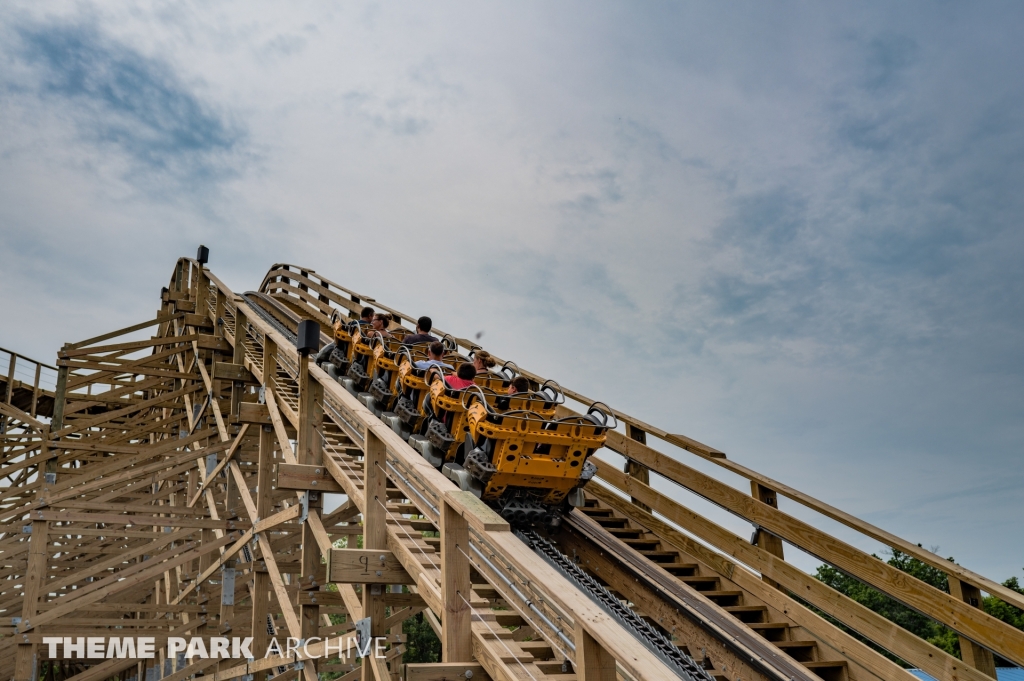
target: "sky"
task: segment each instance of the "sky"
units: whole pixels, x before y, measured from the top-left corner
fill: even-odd
[[[11,2],[0,4],[0,346],[52,363],[60,345],[151,318],[177,259],[208,245],[211,269],[236,291],[256,289],[272,263],[296,263],[465,337],[482,331],[485,348],[648,422],[718,447],[736,460],[999,581],[1024,574],[1024,231],[1024,9],[1018,3],[509,3]],[[782,510],[813,517],[784,499]],[[838,532],[868,551],[880,547]],[[751,526],[724,518],[741,535]]]

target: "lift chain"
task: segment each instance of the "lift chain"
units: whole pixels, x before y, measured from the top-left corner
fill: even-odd
[[[711,675],[692,658],[677,647],[664,634],[638,615],[630,608],[562,553],[555,545],[532,530],[526,531],[521,530],[516,532],[526,544],[540,554],[585,592],[594,601],[624,626],[633,632],[636,637],[671,667],[679,673],[680,677],[689,681],[713,681]]]

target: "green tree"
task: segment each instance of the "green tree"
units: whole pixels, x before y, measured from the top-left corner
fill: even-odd
[[[982,608],[989,614],[1019,629],[1024,630],[1024,611],[1003,601],[997,597],[991,596],[987,596],[983,598]],[[1003,582],[1003,586],[1019,593],[1024,594],[1024,587],[1021,587],[1016,577],[1011,577],[1007,581]]]
[[[406,650],[403,655],[403,663],[418,663],[439,662],[441,658],[441,643],[433,629],[424,617],[423,612],[403,621],[403,632],[406,636]]]

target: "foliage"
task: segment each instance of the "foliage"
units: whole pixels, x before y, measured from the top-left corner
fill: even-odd
[[[441,644],[433,629],[424,617],[423,612],[403,621],[403,632],[407,637],[406,650],[403,656],[403,663],[437,662],[441,661]]]
[[[982,607],[989,614],[1019,629],[1024,630],[1024,611],[1009,604],[994,596],[987,596],[983,598]],[[1024,594],[1024,587],[1021,587],[1016,577],[1012,577],[1003,583],[1003,586],[1019,593]]]

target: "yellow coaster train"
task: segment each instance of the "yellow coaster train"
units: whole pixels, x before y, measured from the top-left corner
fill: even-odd
[[[478,495],[511,523],[521,526],[541,524],[557,528],[566,509],[584,504],[582,489],[597,470],[587,459],[604,444],[607,431],[618,425],[610,409],[596,402],[585,415],[555,418],[556,406],[565,400],[560,388],[551,380],[542,385],[530,380],[528,391],[510,393],[509,387],[520,372],[512,361],[493,371],[479,372],[467,388],[455,389],[445,381],[452,368],[472,361],[477,348],[462,356],[451,336],[440,339],[445,349],[440,364],[418,369],[417,363],[428,359],[427,344],[406,345],[402,340],[412,332],[399,326],[391,328],[387,335],[358,320],[342,319],[336,315],[332,318],[334,341],[318,353],[315,362],[362,402],[428,460],[463,489]]]

